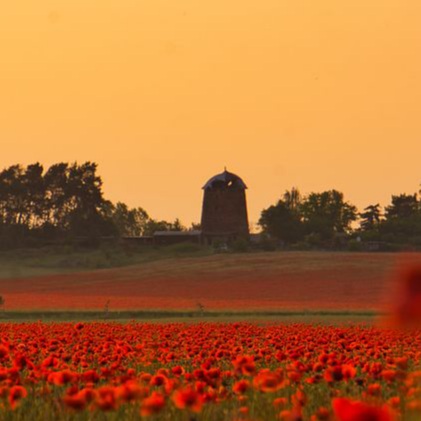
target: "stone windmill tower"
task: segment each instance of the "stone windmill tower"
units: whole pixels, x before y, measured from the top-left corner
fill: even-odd
[[[205,243],[210,244],[215,240],[221,240],[227,242],[233,241],[238,238],[248,238],[249,232],[247,208],[245,191],[247,187],[241,178],[225,169],[223,173],[217,175],[211,178],[203,187],[204,192],[201,223],[202,231],[202,237]]]

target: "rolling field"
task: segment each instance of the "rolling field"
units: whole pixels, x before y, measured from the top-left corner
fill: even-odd
[[[421,403],[420,330],[405,330],[369,322],[370,312],[382,310],[394,289],[393,271],[400,256],[393,254],[295,253],[262,253],[162,259],[120,268],[66,274],[54,273],[33,276],[0,279],[0,290],[8,305],[0,326],[0,411],[3,419],[12,421],[37,420],[48,421],[145,420],[207,420],[356,421],[365,420],[388,421],[415,421],[420,419]],[[168,320],[151,323],[138,323],[129,314],[147,314],[168,314]],[[117,322],[92,322],[88,319],[96,312],[96,318],[101,318],[108,299],[112,317],[123,317]],[[198,317],[197,302],[204,304],[207,316],[186,319],[189,310]],[[5,321],[14,313],[28,322]],[[49,314],[48,324],[40,321],[42,311]],[[183,324],[175,322],[177,315],[184,314]],[[418,260],[420,255],[413,254],[409,259]]]
[[[58,273],[39,276],[6,278],[0,280],[0,293],[6,300],[6,310],[101,310],[109,299],[109,310],[140,310],[155,309],[176,310],[195,309],[200,301],[207,310],[257,311],[280,310],[381,310],[386,303],[392,287],[391,274],[400,256],[396,254],[381,253],[278,252],[272,253],[230,254],[195,257],[168,258],[120,268],[72,273]],[[412,254],[411,259],[420,260],[420,254]]]

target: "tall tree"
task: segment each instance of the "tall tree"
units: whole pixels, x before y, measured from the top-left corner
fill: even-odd
[[[294,188],[290,191],[286,191],[281,199],[277,203],[262,211],[258,224],[262,227],[263,231],[272,237],[287,243],[293,243],[299,241],[303,235],[303,227],[301,213],[301,196],[298,190]]]
[[[118,231],[121,236],[139,236],[144,235],[147,227],[147,224],[150,219],[148,214],[144,209],[140,207],[129,209],[127,205],[119,201],[115,206],[112,213],[112,219],[117,227]]]
[[[170,224],[170,231],[186,231],[187,229],[182,223],[179,218],[176,218],[173,223]]]
[[[365,208],[364,212],[360,213],[361,222],[360,223],[361,230],[366,231],[370,231],[378,229],[382,217],[381,208],[379,204],[374,205],[370,205]]]
[[[66,212],[64,220],[66,228],[73,234],[79,235],[98,236],[102,234],[103,219],[102,208],[105,203],[102,191],[102,180],[96,173],[97,167],[97,163],[86,162],[82,165],[72,164],[68,169],[68,173],[66,197]]]
[[[23,208],[22,222],[30,228],[38,227],[43,223],[43,219],[45,206],[45,185],[43,175],[43,165],[36,163],[27,166],[22,178],[22,182],[25,193],[24,210]]]
[[[394,219],[407,218],[416,214],[419,210],[419,203],[418,199],[417,194],[410,195],[404,194],[398,195],[393,195],[391,204],[386,209],[386,219]]]
[[[174,222],[169,222],[164,220],[160,220],[148,219],[145,225],[144,235],[153,235],[157,231],[183,231],[188,230],[181,222],[177,217]]]
[[[14,165],[3,170],[0,174],[0,203],[2,223],[6,225],[18,225],[21,221],[21,216],[24,212],[25,190],[22,181],[24,170],[21,165]]]
[[[421,218],[420,203],[417,194],[410,195],[406,194],[401,194],[399,195],[393,195],[390,205],[386,207],[386,212],[385,219],[380,226],[380,233],[383,241],[391,243],[398,243],[407,245],[411,243],[421,247]]]
[[[331,239],[335,233],[349,233],[351,230],[351,223],[357,219],[357,208],[353,205],[345,201],[343,193],[336,190],[331,190],[320,193],[310,193],[303,202],[301,208],[306,228],[307,234],[316,234],[320,235],[322,239]]]
[[[66,205],[69,199],[68,186],[68,163],[57,163],[50,166],[44,176],[45,193],[44,224],[60,229],[64,229],[66,210]]]
[[[302,203],[302,197],[300,191],[295,187],[293,187],[290,191],[286,190],[283,196],[282,200],[285,204],[288,209],[294,212],[300,213],[300,207]]]

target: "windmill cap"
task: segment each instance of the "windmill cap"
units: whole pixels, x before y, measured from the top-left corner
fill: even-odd
[[[214,187],[214,183],[220,184],[222,183],[226,185],[231,184],[239,188],[243,189],[247,189],[247,187],[243,180],[238,176],[237,175],[232,173],[225,170],[225,171],[221,173],[216,175],[208,180],[206,184],[203,187],[203,189],[208,189]]]

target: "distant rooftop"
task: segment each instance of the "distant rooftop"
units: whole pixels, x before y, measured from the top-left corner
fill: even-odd
[[[155,231],[153,235],[156,236],[197,236],[201,235],[201,231],[197,230],[193,230],[189,231]]]

